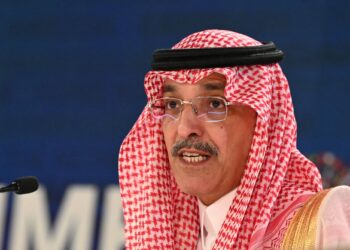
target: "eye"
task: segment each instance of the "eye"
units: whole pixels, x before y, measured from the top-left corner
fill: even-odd
[[[209,104],[210,108],[215,109],[220,109],[224,107],[225,105],[224,101],[220,99],[211,99],[209,102]]]
[[[166,110],[171,110],[179,108],[180,103],[179,102],[178,100],[172,99],[167,99],[165,100],[165,104],[164,106]]]

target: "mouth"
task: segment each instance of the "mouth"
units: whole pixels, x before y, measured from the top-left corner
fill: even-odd
[[[185,162],[188,163],[200,163],[205,161],[209,159],[210,156],[209,155],[197,152],[193,152],[183,151],[184,152],[180,152],[178,156]]]

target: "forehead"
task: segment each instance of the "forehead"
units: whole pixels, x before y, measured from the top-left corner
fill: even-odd
[[[175,80],[169,79],[165,79],[163,87],[163,94],[169,93],[180,92],[186,92],[190,90],[211,91],[224,91],[226,84],[226,78],[223,74],[214,73],[210,75],[206,77],[205,77],[193,84],[191,84],[184,82],[178,82]]]

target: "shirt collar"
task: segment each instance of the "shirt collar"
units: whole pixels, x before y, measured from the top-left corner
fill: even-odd
[[[206,220],[206,225],[210,226],[216,236],[217,236],[223,223],[230,206],[234,197],[236,193],[236,189],[234,189],[210,205],[208,206],[204,205],[198,198],[198,203],[200,218],[200,223],[201,229],[204,225],[204,220]]]

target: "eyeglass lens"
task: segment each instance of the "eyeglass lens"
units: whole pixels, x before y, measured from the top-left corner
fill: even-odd
[[[183,109],[183,104],[191,104],[194,112],[199,119],[210,121],[220,121],[226,119],[227,108],[226,103],[224,99],[219,97],[202,97],[200,96],[195,98],[190,101],[182,101],[181,99],[173,98],[161,98],[153,101],[151,106],[151,110],[154,117],[158,119],[164,119],[168,118],[173,119],[178,119]]]

